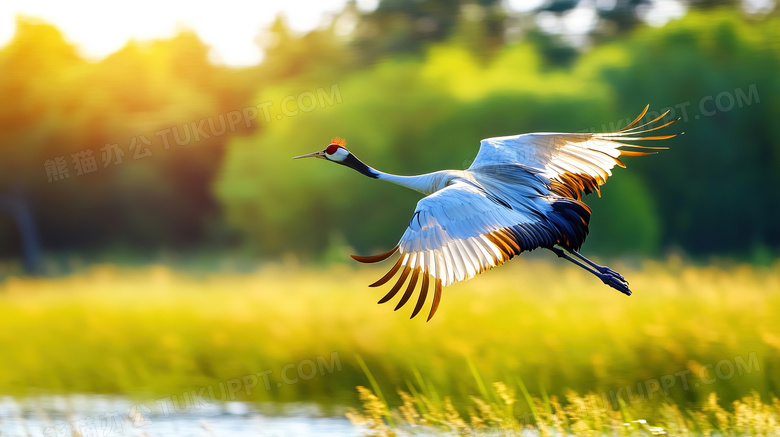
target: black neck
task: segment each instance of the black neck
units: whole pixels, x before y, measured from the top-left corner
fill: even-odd
[[[347,157],[347,158],[337,163],[344,165],[357,171],[362,174],[371,178],[378,178],[378,173],[373,169],[364,163],[351,153]]]

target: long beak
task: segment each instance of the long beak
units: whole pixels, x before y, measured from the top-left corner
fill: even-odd
[[[302,155],[291,158],[293,159],[297,159],[311,157],[320,158],[325,159],[325,151],[318,151],[311,153]]]

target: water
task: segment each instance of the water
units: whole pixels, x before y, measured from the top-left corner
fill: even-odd
[[[194,404],[179,408],[171,403],[150,402],[144,403],[135,403],[123,398],[93,395],[75,395],[71,396],[52,396],[18,399],[10,397],[0,398],[0,436],[63,437],[72,437],[79,434],[84,437],[159,436],[185,436],[190,437],[239,436],[285,437],[302,436],[342,437],[360,436],[362,432],[343,417],[326,417],[315,405],[301,404],[281,407],[277,405],[258,405],[238,402]],[[274,415],[263,414],[263,411],[275,411]]]

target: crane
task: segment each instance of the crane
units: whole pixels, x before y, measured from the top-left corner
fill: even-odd
[[[609,267],[598,265],[578,252],[587,236],[591,210],[582,200],[582,195],[600,191],[615,165],[626,167],[619,157],[648,155],[658,153],[645,150],[666,148],[633,145],[621,141],[664,140],[678,135],[637,136],[668,126],[679,118],[655,127],[650,127],[667,115],[669,110],[647,123],[639,124],[648,110],[649,104],[626,128],[610,133],[533,133],[483,139],[475,159],[467,170],[443,170],[419,175],[405,176],[386,173],[366,165],[346,148],[346,140],[336,137],[325,149],[293,158],[320,158],[346,166],[370,178],[386,181],[417,191],[425,196],[418,202],[407,228],[397,245],[388,252],[373,256],[351,256],[361,263],[375,263],[388,259],[397,252],[401,255],[389,271],[370,287],[382,286],[398,274],[397,281],[379,303],[389,302],[408,283],[394,310],[399,309],[408,302],[420,281],[420,291],[411,318],[419,313],[427,298],[429,286],[433,281],[433,298],[427,321],[435,315],[441,300],[442,288],[472,278],[476,275],[506,262],[522,252],[543,248],[593,274],[605,284],[630,297],[631,291],[625,278]]]

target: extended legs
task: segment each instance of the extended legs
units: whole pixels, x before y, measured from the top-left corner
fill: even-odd
[[[559,257],[567,260],[582,268],[598,277],[606,284],[627,295],[631,295],[631,291],[628,286],[628,283],[623,276],[607,267],[599,265],[591,261],[576,251],[571,252],[576,258],[572,257],[562,249],[554,247],[550,247],[549,249]],[[584,263],[580,261],[581,259]]]

